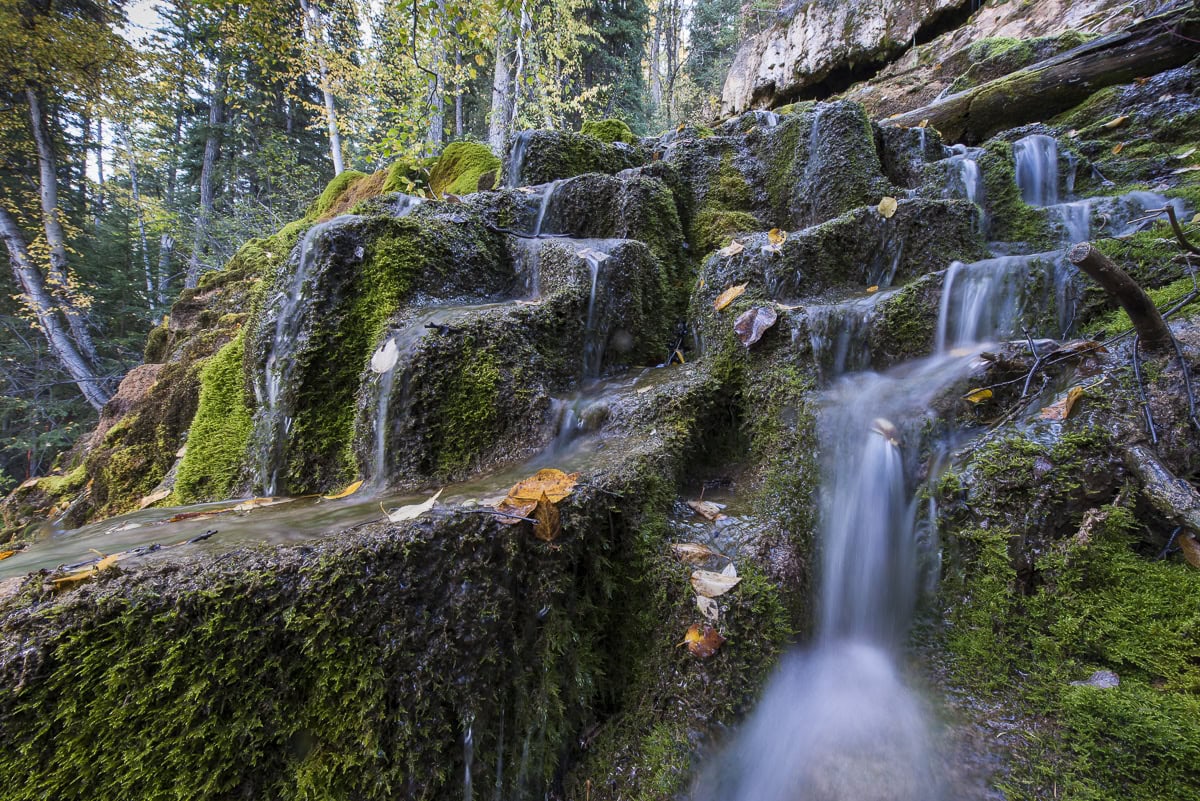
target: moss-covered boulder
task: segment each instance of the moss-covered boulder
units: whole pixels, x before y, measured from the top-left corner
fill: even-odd
[[[621,141],[609,144],[589,135],[562,131],[536,130],[522,132],[513,139],[506,156],[504,174],[510,186],[534,185],[594,172],[614,174],[624,169],[639,166],[647,160],[646,155],[641,149]]]
[[[624,120],[609,118],[607,119],[585,121],[581,128],[581,133],[598,139],[608,144],[619,142],[631,145],[637,145],[639,140]]]
[[[501,162],[486,145],[478,142],[458,141],[446,146],[430,170],[428,180],[430,189],[435,197],[442,197],[447,194],[464,195],[484,189],[491,189],[499,185]]]

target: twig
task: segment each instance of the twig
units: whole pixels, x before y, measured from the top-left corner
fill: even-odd
[[[1196,255],[1200,255],[1200,248],[1192,244],[1187,238],[1177,218],[1173,205],[1166,205],[1165,210],[1173,230],[1181,246],[1186,250]]]
[[[456,512],[471,514],[488,514],[501,516],[533,523],[538,523],[537,519],[495,509],[457,509]]]
[[[1023,325],[1022,330],[1026,337],[1026,341],[1035,360],[1026,377],[1021,396],[1022,399],[1027,395],[1030,383],[1035,372],[1042,362],[1042,356],[1038,354],[1035,344],[1027,330]]]
[[[1132,359],[1136,386],[1152,445],[1157,445],[1158,439],[1149,403],[1144,386],[1140,367],[1141,363],[1139,350],[1140,336],[1135,336],[1133,344]]]
[[[1160,561],[1164,559],[1174,550],[1173,546],[1179,534],[1182,530],[1183,526],[1177,526],[1173,531],[1164,549],[1157,555],[1156,560]]]

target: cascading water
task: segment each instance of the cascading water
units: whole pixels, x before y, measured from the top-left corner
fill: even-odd
[[[543,226],[555,194],[560,187],[566,181],[562,180],[556,180],[545,184],[542,188],[542,193],[536,218],[531,233],[534,238],[542,235]]]
[[[1017,331],[1024,305],[1024,291],[1032,271],[1040,264],[1053,265],[1059,253],[997,257],[972,263],[953,262],[946,271],[943,281],[934,351],[941,353],[957,348],[1014,335]]]
[[[1053,137],[1038,134],[1022,138],[1013,144],[1016,180],[1025,203],[1034,206],[1047,206],[1058,203],[1058,185],[1059,179],[1057,142]]]
[[[768,128],[773,128],[777,126],[779,122],[779,115],[769,110],[754,110],[753,113],[756,123],[764,126]]]
[[[870,368],[870,346],[867,336],[877,315],[879,303],[899,290],[885,290],[863,297],[854,298],[837,304],[806,306],[807,329],[815,363],[822,378],[828,380],[848,372]]]
[[[508,188],[515,188],[521,185],[523,169],[529,142],[534,132],[526,130],[518,133],[510,148],[508,168],[506,178]]]
[[[601,330],[597,320],[597,290],[601,269],[601,264],[609,258],[608,244],[602,241],[597,241],[578,251],[578,255],[584,260],[588,267],[590,276],[590,288],[584,336],[584,346],[582,376],[585,380],[598,378],[604,352],[605,341],[607,332]]]

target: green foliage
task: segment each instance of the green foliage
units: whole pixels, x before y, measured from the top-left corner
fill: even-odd
[[[451,143],[444,149],[429,173],[429,186],[435,197],[441,197],[447,194],[465,195],[479,191],[481,180],[487,175],[491,174],[491,185],[497,185],[501,162],[485,144],[474,142],[461,141]]]
[[[586,120],[582,125],[581,132],[586,135],[592,136],[608,144],[619,142],[630,144],[637,144],[638,140],[629,127],[622,119]]]
[[[246,394],[243,372],[244,334],[240,334],[215,354],[200,371],[200,391],[198,408],[191,424],[186,451],[178,470],[173,501],[184,504],[205,500],[220,500],[228,497],[241,468],[252,429],[252,414]]]

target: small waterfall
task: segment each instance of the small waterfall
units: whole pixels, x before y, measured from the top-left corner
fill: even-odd
[[[980,209],[982,229],[987,230],[986,206],[983,190],[982,176],[977,159],[983,152],[981,148],[969,148],[961,144],[957,144],[950,147],[951,154],[948,159],[954,168],[956,176],[960,185],[962,196],[974,203]],[[957,194],[957,190],[951,194]]]
[[[779,122],[779,115],[769,110],[754,110],[753,113],[756,123],[764,126],[768,128],[773,128],[777,126]]]
[[[528,298],[536,300],[541,297],[540,274],[541,240],[515,236],[508,236],[508,243],[513,259],[517,274],[522,281]]]
[[[1058,182],[1059,182],[1057,141],[1051,136],[1036,134],[1022,138],[1013,144],[1013,151],[1015,163],[1015,177],[1025,203],[1035,206],[1046,206],[1058,203]]]
[[[868,337],[871,325],[877,315],[878,302],[899,290],[890,290],[832,305],[814,305],[806,307],[809,338],[815,364],[823,380],[830,380],[851,371],[869,369],[871,361],[870,343]]]
[[[940,301],[935,350],[939,353],[1011,335],[1017,328],[1023,309],[1023,287],[1027,281],[1033,264],[1049,259],[1052,264],[1058,254],[1036,254],[1031,256],[1005,256],[971,263],[953,262],[945,273]]]
[[[398,217],[404,217],[411,213],[424,203],[424,199],[416,196],[405,194],[400,194],[392,204],[391,209],[393,216]]]
[[[577,252],[588,266],[590,277],[590,288],[584,337],[583,379],[598,378],[603,357],[606,336],[606,332],[600,330],[596,318],[596,302],[601,263],[611,257],[606,251],[588,247]]]
[[[529,142],[534,132],[529,130],[523,130],[517,134],[510,148],[508,168],[506,178],[508,188],[515,188],[521,186],[522,175]]]
[[[473,761],[473,715],[468,715],[465,721],[465,732],[463,738],[464,760],[464,788],[463,797],[464,801],[472,801],[473,795],[472,777]]]
[[[556,180],[548,183],[543,186],[537,215],[531,233],[533,237],[541,236],[544,223],[552,201],[556,192],[563,183],[567,182],[564,180]]]

